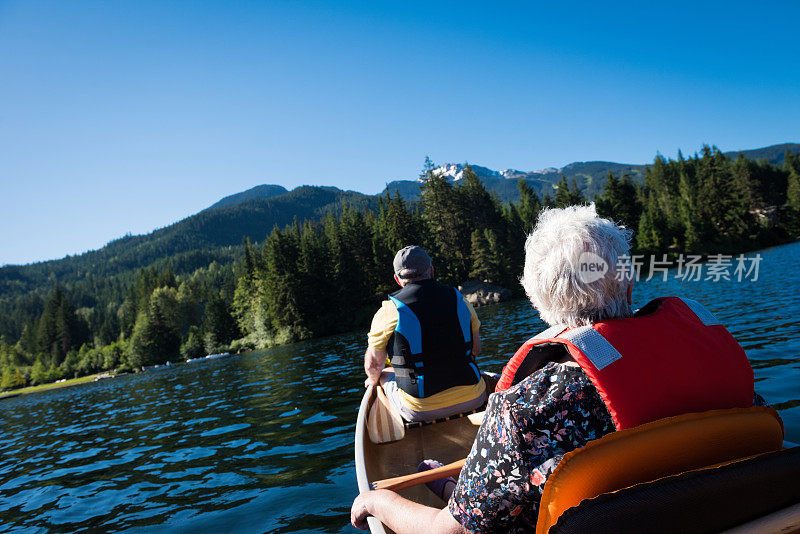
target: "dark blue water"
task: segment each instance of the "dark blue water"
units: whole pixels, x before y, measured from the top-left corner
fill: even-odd
[[[140,375],[128,376],[0,401],[0,532],[71,532],[84,530],[162,532],[353,532],[348,523],[350,504],[356,493],[352,446],[354,423],[363,385],[362,357],[366,333],[355,333]],[[702,302],[722,320],[745,348],[757,375],[757,390],[782,413],[789,439],[800,443],[800,312],[797,269],[800,247],[799,243],[763,251],[758,281],[682,282],[674,280],[641,282],[635,287],[634,304],[639,307],[652,297],[669,294],[688,296]],[[519,301],[478,309],[483,325],[484,354],[480,359],[483,367],[496,372],[523,341],[545,327],[527,303]]]

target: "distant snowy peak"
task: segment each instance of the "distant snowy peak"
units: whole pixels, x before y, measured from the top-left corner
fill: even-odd
[[[462,179],[466,164],[458,164],[448,163],[434,169],[434,171],[456,182]],[[499,177],[503,175],[495,171],[484,167],[472,165],[471,168],[479,177]]]
[[[518,178],[518,177],[526,175],[528,173],[514,169],[505,169],[507,170],[500,171],[499,174],[506,178]]]
[[[454,181],[457,181],[463,178],[463,173],[465,166],[462,164],[446,164],[434,169],[434,172],[449,178]]]
[[[520,177],[531,177],[537,175],[547,175],[560,172],[559,169],[551,167],[536,171],[522,171],[514,169],[508,169],[501,171],[497,171],[484,167],[476,165],[471,165],[472,170],[479,178],[496,178],[517,179]],[[434,169],[434,172],[446,177],[454,182],[460,181],[463,177],[464,170],[467,165],[463,164],[447,163]]]
[[[553,167],[549,167],[547,168],[535,171],[522,171],[514,169],[507,169],[499,172],[499,174],[506,178],[513,179],[521,177],[528,177],[532,175],[546,175],[558,173],[561,170]]]

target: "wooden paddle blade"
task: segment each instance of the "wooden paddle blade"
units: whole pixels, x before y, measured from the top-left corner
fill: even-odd
[[[367,427],[369,436],[372,442],[377,444],[390,442],[399,440],[403,438],[405,434],[405,427],[401,416],[391,405],[383,390],[379,385],[376,389],[376,398],[369,412],[367,420]]]
[[[372,483],[372,489],[387,489],[395,491],[450,476],[457,476],[463,467],[466,459],[463,459],[438,468],[375,482]]]

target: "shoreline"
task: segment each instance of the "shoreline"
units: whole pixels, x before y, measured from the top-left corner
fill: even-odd
[[[13,397],[72,386],[94,381],[99,377],[111,378],[129,373],[124,372],[119,375],[110,371],[104,371],[94,374],[66,380],[62,382],[54,382],[4,391],[0,392],[0,400]],[[304,341],[323,339],[327,337],[339,336],[348,332],[338,332],[320,336],[314,336],[308,339],[277,342],[268,347],[260,348],[241,348],[237,351],[231,350],[228,356],[260,351]],[[768,250],[793,244],[800,243],[800,240],[796,239],[752,250],[748,250],[727,254],[731,256],[738,254],[751,254],[755,252]],[[490,306],[512,301],[525,300],[525,296],[513,296],[509,299],[496,302],[488,302],[476,305],[476,307]],[[171,366],[180,366],[190,363],[185,360],[171,362]],[[673,269],[677,267],[677,262],[669,258],[668,269]],[[709,257],[702,255],[701,263],[708,263]],[[191,361],[203,360],[209,356],[196,358]],[[651,258],[655,255],[645,255]],[[162,364],[157,367],[164,367]],[[350,330],[354,332],[359,330]]]
[[[103,375],[109,375],[108,371],[71,379],[67,379],[62,382],[54,382],[0,392],[0,399],[9,398],[28,394],[77,385],[88,382],[91,382]]]

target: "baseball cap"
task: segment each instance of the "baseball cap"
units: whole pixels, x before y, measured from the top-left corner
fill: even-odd
[[[406,246],[395,254],[393,262],[394,271],[399,277],[404,279],[413,278],[427,274],[432,264],[432,260],[425,250],[418,246]]]

